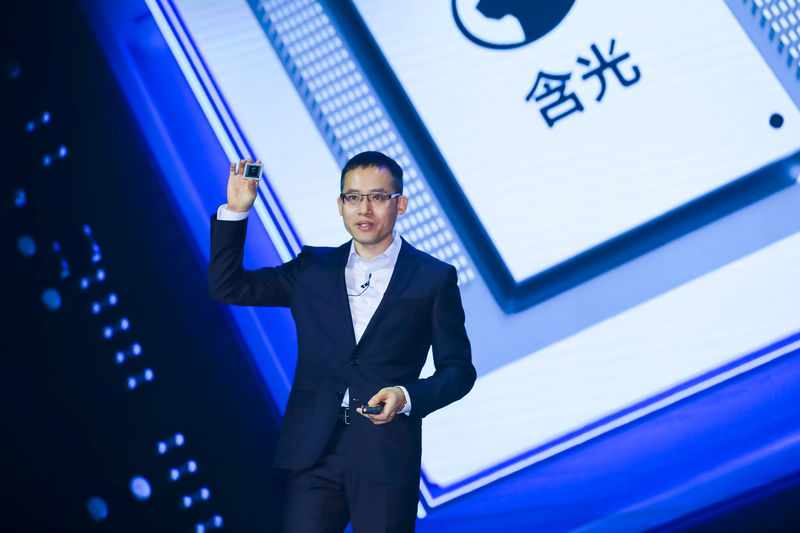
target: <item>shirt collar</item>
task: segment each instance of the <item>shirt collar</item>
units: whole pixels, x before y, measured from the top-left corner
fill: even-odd
[[[388,260],[391,264],[395,264],[401,248],[402,241],[400,236],[396,229],[393,229],[392,234],[393,241],[386,250],[368,262],[373,263],[377,260]],[[351,241],[350,250],[348,258],[348,267],[356,260],[360,260],[366,262],[355,250],[354,239]]]

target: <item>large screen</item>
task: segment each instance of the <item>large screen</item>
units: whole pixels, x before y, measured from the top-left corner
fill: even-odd
[[[479,379],[468,397],[424,419],[422,513],[550,459],[777,359],[797,348],[800,247],[799,188],[794,184],[800,172],[800,114],[724,1],[492,2],[257,0],[146,0],[162,34],[228,160],[251,155],[264,161],[264,175],[248,231],[250,240],[260,228],[283,261],[293,257],[303,244],[337,246],[348,239],[335,206],[342,163],[361,149],[381,149],[398,160],[406,172],[410,211],[398,220],[399,232],[412,244],[456,265]],[[278,357],[252,353],[279,406],[286,400],[295,354],[288,344]],[[496,289],[509,281],[519,292],[579,260],[581,273],[539,297],[508,304],[509,293]],[[209,174],[173,187],[191,190],[211,213],[224,201],[224,183]],[[246,264],[259,252],[248,240]],[[246,335],[261,326],[251,320]],[[597,268],[594,260],[614,256]]]
[[[504,276],[506,269],[521,292],[522,283],[621,236],[800,150],[799,112],[723,1],[649,3],[615,0],[600,2],[565,0],[549,2],[464,1],[440,2],[355,0],[358,12],[453,175],[439,190],[464,199],[452,208],[475,218],[482,231],[461,238],[488,242],[469,243],[474,250],[495,250],[504,269],[483,272],[485,276]],[[681,215],[666,223],[679,223]]]

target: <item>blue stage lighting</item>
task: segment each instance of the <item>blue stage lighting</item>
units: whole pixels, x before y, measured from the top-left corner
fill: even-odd
[[[137,357],[141,355],[142,351],[141,346],[137,341],[137,343],[133,343],[130,347],[124,350],[118,350],[115,354],[115,359],[118,364],[121,364],[125,362],[129,356],[133,356]]]
[[[116,325],[112,324],[104,327],[103,330],[104,335],[106,338],[110,338],[116,333],[120,331],[128,331],[130,328],[130,323],[128,319],[123,317]]]
[[[62,257],[60,244],[56,241],[52,241],[52,247],[53,251],[57,254],[60,260],[60,264],[61,268],[60,277],[63,279],[69,276],[70,272],[68,262]]]
[[[108,509],[107,505],[103,499],[95,496],[90,498],[87,503],[87,510],[92,518],[92,519],[96,521],[100,521],[106,518],[108,514]]]
[[[186,474],[192,474],[196,473],[198,468],[197,463],[193,460],[189,460],[184,464],[178,467],[171,468],[169,477],[172,481],[176,481]],[[168,447],[170,446],[170,443],[167,443]]]
[[[85,225],[83,227],[83,231],[85,235],[90,236],[92,235],[92,231],[90,227],[91,226]]]
[[[129,389],[132,390],[138,387],[139,383],[144,382],[152,382],[154,378],[154,374],[152,370],[148,368],[138,374],[127,378],[127,384]]]
[[[42,124],[46,124],[50,122],[51,118],[51,116],[49,112],[48,111],[44,111],[41,118],[41,122]]]
[[[80,285],[82,289],[88,289],[91,284],[96,280],[97,282],[101,282],[105,281],[106,277],[106,273],[102,268],[98,268],[95,273],[94,280],[92,280],[86,277],[81,278]]]
[[[188,508],[192,506],[197,500],[203,501],[207,501],[210,497],[210,492],[208,488],[203,487],[191,495],[184,495],[182,498],[182,504],[184,508]]]
[[[141,476],[137,476],[131,479],[130,488],[137,500],[142,501],[149,499],[151,492],[151,487],[148,480]]]
[[[195,524],[195,533],[204,533],[210,529],[217,529],[223,527],[223,520],[221,515],[214,515],[211,519],[201,523]]]
[[[96,242],[92,242],[91,244],[93,252],[92,258],[92,262],[94,263],[98,263],[102,258],[102,256],[100,252],[100,247]]]
[[[34,254],[36,250],[36,246],[35,241],[29,235],[24,235],[19,237],[17,243],[17,247],[20,253],[25,257],[30,257]]]
[[[51,156],[47,154],[45,154],[42,161],[43,166],[47,167],[51,165],[52,160]]]
[[[26,203],[26,192],[22,189],[16,189],[13,194],[13,202],[15,207],[23,207]]]
[[[170,439],[158,442],[156,446],[157,453],[161,455],[166,454],[170,450],[175,447],[182,447],[185,441],[184,437],[181,433],[177,433]],[[188,466],[187,469],[188,472]]]
[[[58,154],[59,158],[65,158],[67,154],[67,150],[66,146],[62,145],[59,147]]]
[[[114,293],[110,293],[105,301],[96,301],[91,303],[91,309],[93,314],[98,314],[107,307],[111,306],[115,306],[118,302],[118,296]]]
[[[35,122],[33,121],[28,121],[26,128],[27,131],[30,132],[34,131],[35,127]]]
[[[56,289],[52,288],[45,288],[42,294],[42,300],[46,308],[50,311],[54,311],[60,308],[61,304],[61,298],[60,294]]]

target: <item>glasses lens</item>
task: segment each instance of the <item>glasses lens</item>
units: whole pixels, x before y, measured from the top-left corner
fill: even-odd
[[[347,194],[342,196],[345,203],[352,203],[354,204],[359,203],[360,199],[361,199],[360,195],[356,194]]]
[[[363,200],[366,199],[373,204],[385,204],[391,197],[391,195],[384,193],[361,194],[359,193],[348,193],[346,194],[341,194],[340,196],[344,204],[353,207],[360,205]]]

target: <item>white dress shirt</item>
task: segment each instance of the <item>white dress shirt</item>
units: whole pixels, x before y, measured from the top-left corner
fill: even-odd
[[[402,242],[396,230],[392,230],[393,241],[385,251],[369,261],[357,254],[352,240],[347,263],[345,267],[345,278],[351,316],[356,342],[359,342],[368,324],[380,303],[387,288],[393,272],[400,250]],[[248,217],[249,212],[241,213],[232,211],[227,208],[227,204],[223,204],[218,208],[217,219],[221,221],[233,221],[242,220]],[[406,387],[397,386],[403,391],[406,403],[400,413],[408,414],[411,409],[411,403]],[[342,406],[349,407],[349,387],[344,395]],[[365,289],[361,287],[369,282]]]

